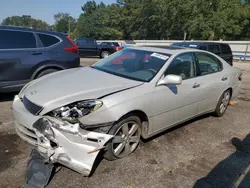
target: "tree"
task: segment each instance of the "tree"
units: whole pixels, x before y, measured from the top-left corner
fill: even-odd
[[[122,38],[122,33],[119,29],[119,6],[115,5],[115,4],[107,6],[102,2],[98,5],[93,2],[94,1],[90,1],[81,7],[84,12],[79,17],[75,32],[75,34],[76,32],[78,37],[93,37],[97,39],[118,39]]]
[[[70,14],[66,13],[57,13],[59,14],[55,14],[54,17],[55,20],[54,29],[59,32],[69,33],[70,36],[74,30],[76,26],[76,19],[73,18]]]
[[[5,18],[2,22],[1,25],[2,25],[19,26],[31,28],[38,29],[49,29],[52,27],[49,24],[41,20],[32,18],[30,15],[23,15],[21,16],[14,16]]]
[[[97,9],[97,5],[95,1],[88,1],[81,7],[83,12],[87,14],[91,14]]]
[[[198,0],[194,3],[192,15],[188,21],[189,28],[189,32],[191,32],[193,37],[212,40],[219,39],[227,39],[232,37],[236,35],[239,35],[244,27],[248,22],[242,2],[239,0],[209,0],[211,1],[203,0]]]
[[[249,36],[250,24],[250,9],[249,0],[244,1],[239,0],[157,0],[116,0],[118,2],[107,6],[103,3],[97,4],[93,1],[86,2],[82,7],[83,12],[80,16],[75,31],[76,36],[94,37],[98,39],[118,39],[123,38],[146,39],[183,39],[183,36],[187,31],[189,39],[208,39],[212,40],[225,39],[239,39],[245,36]]]

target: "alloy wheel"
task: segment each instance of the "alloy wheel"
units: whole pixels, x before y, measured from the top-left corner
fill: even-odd
[[[140,140],[140,131],[139,126],[136,122],[132,121],[131,121],[124,123],[117,131],[112,142],[112,151],[115,157],[116,156],[118,158],[126,157],[134,151],[138,145]]]
[[[221,114],[224,113],[227,108],[230,98],[230,92],[228,91],[224,93],[220,106],[220,112]]]
[[[109,53],[104,51],[103,53],[102,51],[102,56],[103,58],[107,58],[109,55]]]

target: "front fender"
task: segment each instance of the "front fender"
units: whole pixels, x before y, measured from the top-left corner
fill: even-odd
[[[147,116],[148,117],[149,125],[153,125],[153,122],[151,117],[150,116],[152,113],[152,107],[151,107],[149,102],[147,101],[153,101],[148,99],[145,95],[145,97],[141,97],[140,100],[138,98],[130,100],[131,101],[125,101],[122,103],[112,106],[101,111],[94,112],[90,114],[79,119],[79,121],[83,124],[92,125],[109,123],[110,122],[117,122],[120,118],[129,113],[135,111],[140,111],[144,112]],[[149,126],[148,132],[151,132],[153,127]]]

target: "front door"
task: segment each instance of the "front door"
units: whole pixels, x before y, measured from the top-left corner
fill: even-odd
[[[154,115],[154,119],[153,117],[155,128],[154,126],[154,131],[159,131],[165,128],[170,127],[176,124],[184,121],[193,117],[197,114],[197,106],[199,98],[199,78],[196,77],[196,64],[194,58],[193,53],[183,53],[175,58],[170,64],[165,73],[164,76],[171,74],[178,75],[182,77],[183,81],[181,85],[170,85],[156,86],[155,91],[155,95],[153,104],[155,110]]]

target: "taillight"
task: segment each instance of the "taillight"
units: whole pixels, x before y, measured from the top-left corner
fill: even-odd
[[[122,50],[122,47],[116,46],[114,47],[115,51],[119,51]]]
[[[73,40],[71,40],[67,35],[66,38],[73,46],[64,48],[65,51],[72,52],[78,54],[78,47]]]

